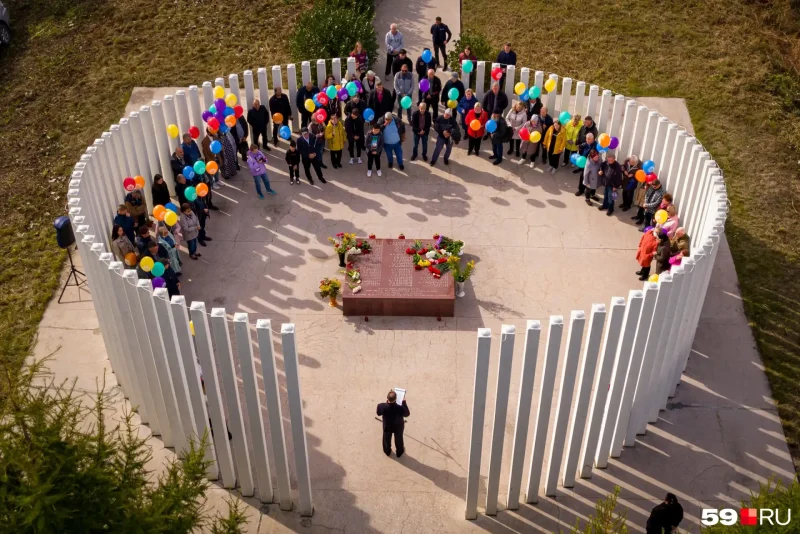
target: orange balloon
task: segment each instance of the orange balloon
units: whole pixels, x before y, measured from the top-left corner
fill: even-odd
[[[233,115],[229,115],[229,116],[225,118],[225,124],[229,127],[234,127],[236,123],[236,117]]]
[[[209,190],[208,186],[204,183],[199,183],[195,188],[197,195],[201,197],[205,197],[208,194]]]
[[[605,148],[609,146],[611,141],[611,138],[607,133],[603,133],[598,136],[598,143],[601,147]]]
[[[144,177],[138,175],[134,178],[137,189],[138,188],[144,188],[146,184],[145,181]]]
[[[128,266],[135,266],[137,262],[137,258],[135,253],[132,252],[127,254],[124,256],[125,262]]]
[[[635,173],[635,177],[637,181],[641,183],[645,182],[647,176],[645,172],[644,171],[640,169]]]
[[[153,210],[153,214],[154,218],[159,221],[163,221],[167,211],[165,207],[162,205],[156,205]]]
[[[276,113],[274,114],[273,115],[273,122],[277,124],[278,123],[282,123],[284,119],[282,114],[280,113]]]
[[[208,174],[213,175],[217,173],[219,169],[218,165],[215,161],[211,161],[206,164],[206,171]]]

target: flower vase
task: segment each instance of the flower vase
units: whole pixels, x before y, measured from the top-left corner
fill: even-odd
[[[337,300],[336,295],[330,295],[329,298],[329,306],[332,307],[336,307],[337,305]]]
[[[339,260],[339,267],[346,267],[345,258],[345,253],[343,252],[339,253],[338,252]]]
[[[465,293],[464,289],[466,281],[456,281],[456,296],[460,298],[461,298],[465,297]]]

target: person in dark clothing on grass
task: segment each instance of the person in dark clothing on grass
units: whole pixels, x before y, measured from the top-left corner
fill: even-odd
[[[404,398],[401,405],[397,404],[397,393],[393,390],[387,394],[387,402],[378,404],[377,409],[377,415],[383,419],[383,433],[382,444],[384,453],[389,457],[391,454],[391,446],[392,436],[394,436],[396,455],[399,459],[404,453],[404,443],[403,436],[405,419],[403,418],[410,416],[410,411]]]
[[[500,66],[503,72],[503,74],[500,83],[504,85],[505,83],[506,73],[507,67],[511,65],[515,66],[517,61],[516,54],[511,48],[511,42],[506,42],[502,50],[498,54],[496,61]]]

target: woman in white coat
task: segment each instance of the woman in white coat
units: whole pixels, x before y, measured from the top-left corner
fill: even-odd
[[[507,153],[509,155],[515,152],[517,157],[520,157],[520,149],[522,141],[519,134],[521,128],[527,121],[527,115],[522,102],[521,101],[517,101],[508,112],[506,119],[509,127],[513,129],[513,136],[509,143],[509,149]]]

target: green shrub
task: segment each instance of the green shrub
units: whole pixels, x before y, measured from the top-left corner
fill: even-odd
[[[741,508],[761,508],[778,509],[781,521],[785,521],[787,517],[787,510],[791,510],[796,515],[800,509],[800,485],[796,479],[792,479],[791,485],[786,486],[779,480],[769,479],[766,484],[761,484],[758,493],[752,493],[749,501],[742,501]],[[791,522],[785,526],[772,525],[768,523],[764,525],[744,526],[738,521],[733,525],[727,526],[719,524],[702,529],[703,534],[740,534],[781,533],[797,532],[798,519],[794,516]]]
[[[497,56],[498,50],[495,50],[489,41],[481,32],[467,28],[463,28],[459,38],[453,42],[448,53],[448,65],[458,65],[460,72],[459,54],[462,53],[466,46],[471,46],[472,54],[480,61],[486,61],[493,62]],[[474,71],[470,78],[475,78]]]
[[[570,534],[626,534],[628,530],[626,522],[627,520],[627,512],[623,510],[620,514],[615,511],[620,491],[620,486],[615,486],[613,494],[607,495],[605,499],[598,500],[595,506],[595,513],[589,516],[589,520],[584,526],[583,530],[580,529],[580,521],[576,519],[576,525],[571,529]]]

